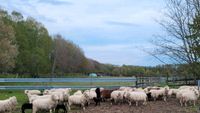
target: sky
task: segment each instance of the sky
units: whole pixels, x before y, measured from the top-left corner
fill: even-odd
[[[38,21],[42,23],[49,31],[51,35],[59,33],[68,40],[71,40],[81,48],[82,48],[86,56],[87,57],[98,61],[102,63],[107,63],[117,65],[124,65],[153,66],[158,65],[162,63],[144,51],[152,51],[154,47],[150,42],[155,39],[155,35],[162,33],[162,29],[156,21],[160,19],[163,15],[164,6],[165,6],[164,0],[0,0],[0,7],[9,11],[10,12],[14,10],[22,13],[25,17],[30,16],[34,18]]]

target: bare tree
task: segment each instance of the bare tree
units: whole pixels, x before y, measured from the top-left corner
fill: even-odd
[[[157,37],[155,41],[153,42],[158,48],[154,51],[154,55],[164,55],[170,58],[177,63],[185,63],[190,65],[190,70],[192,74],[193,74],[195,78],[199,76],[199,72],[200,66],[199,62],[200,60],[197,51],[193,48],[199,44],[199,39],[190,36],[194,36],[194,31],[191,27],[191,25],[195,23],[194,22],[195,18],[200,14],[200,4],[199,0],[167,0],[167,10],[165,14],[165,18],[158,23],[163,27],[167,34],[166,36],[161,36]]]
[[[64,39],[61,35],[55,35],[54,38],[53,60],[52,71],[52,76],[57,68],[60,72],[66,73],[71,72],[79,72],[83,71],[83,69],[87,67],[88,63],[88,61],[84,55],[83,51],[76,45],[72,42]]]
[[[4,23],[1,19],[0,17],[0,72],[6,72],[10,70],[15,67],[15,58],[17,57],[18,53],[17,45],[15,43],[15,34],[11,26],[9,26],[5,24]]]

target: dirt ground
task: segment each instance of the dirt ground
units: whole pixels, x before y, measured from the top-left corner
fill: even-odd
[[[135,105],[129,106],[128,104],[114,105],[110,105],[110,102],[105,102],[101,103],[101,106],[96,106],[93,104],[88,106],[84,112],[83,110],[77,111],[71,111],[68,113],[200,113],[198,110],[199,110],[199,106],[194,107],[190,105],[189,107],[181,107],[178,102],[179,101],[174,98],[170,98],[172,99],[168,99],[168,101],[166,102],[160,100],[158,101],[152,101],[148,102],[148,104],[144,106],[145,105],[139,105],[137,108]],[[199,104],[200,102],[200,101],[198,102]]]

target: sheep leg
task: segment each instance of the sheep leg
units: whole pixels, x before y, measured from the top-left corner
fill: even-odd
[[[37,110],[34,106],[33,108],[32,113],[36,113],[37,111]]]
[[[136,106],[138,106],[138,101],[136,101]]]
[[[166,97],[163,97],[163,99],[166,103]]]
[[[195,104],[196,102],[194,99],[193,104],[195,106],[197,105]]]
[[[81,103],[81,107],[82,105],[84,112],[85,110],[85,108],[84,103]]]
[[[131,106],[131,101],[129,101],[129,106]]]
[[[71,108],[69,104],[68,106],[68,110],[71,110]]]
[[[148,103],[145,101],[144,100],[143,105],[146,105]]]
[[[185,107],[187,107],[187,101],[185,101]]]
[[[49,112],[52,113],[52,109],[51,108]]]
[[[156,97],[154,97],[154,101],[156,101]]]

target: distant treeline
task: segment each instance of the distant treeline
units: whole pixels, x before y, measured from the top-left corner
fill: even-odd
[[[187,66],[185,65],[167,65],[152,67],[130,66],[124,65],[120,67],[115,65],[107,64],[103,64],[91,59],[87,58],[82,50],[79,46],[75,44],[71,41],[67,40],[62,36],[58,34],[52,35],[54,36],[49,35],[48,30],[42,24],[31,17],[24,18],[22,14],[18,12],[14,11],[10,14],[6,11],[0,8],[0,73],[9,73],[23,75],[30,75],[33,77],[39,77],[39,75],[64,75],[68,73],[80,73],[87,74],[93,72],[99,73],[100,75],[123,76],[130,76],[143,75],[147,76],[164,75],[188,75]]]

